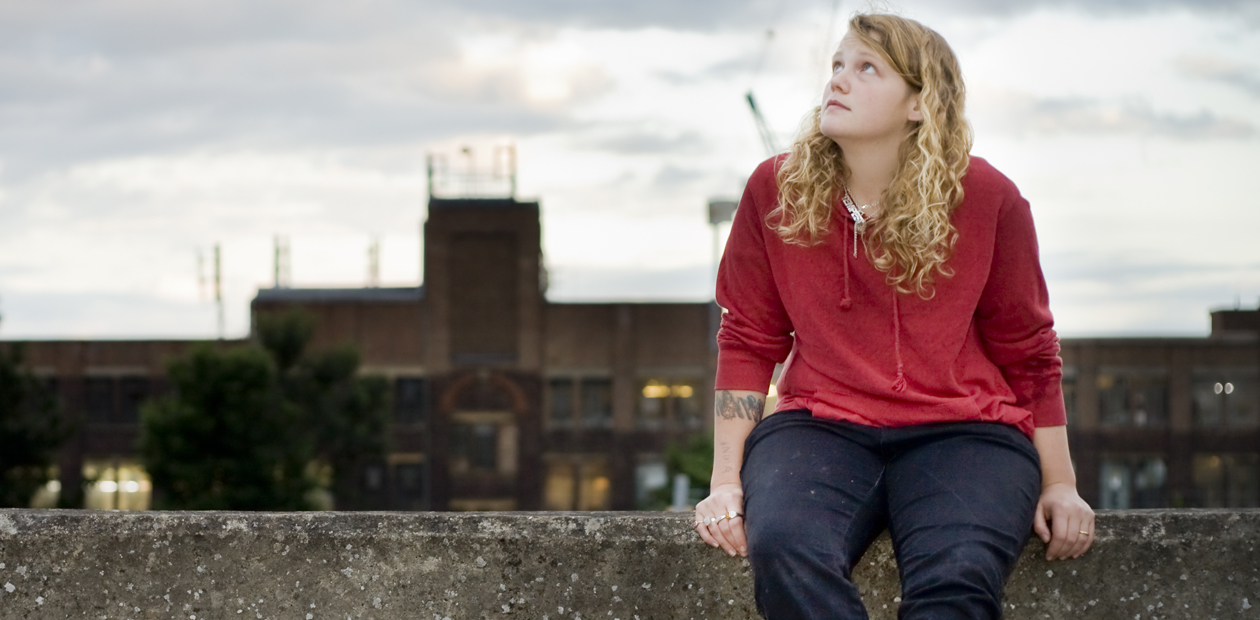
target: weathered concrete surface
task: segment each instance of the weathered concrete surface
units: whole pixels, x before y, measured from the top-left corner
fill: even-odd
[[[316,513],[115,512],[0,510],[0,618],[141,618],[448,619],[503,618],[619,620],[756,618],[748,564],[700,544],[686,516],[645,513]],[[1260,618],[1260,510],[1105,512],[1099,515],[1096,547],[1080,560],[1050,563],[1041,559],[1042,543],[1031,541],[1007,588],[1007,618],[1197,619]],[[870,549],[857,573],[873,619],[894,619],[899,587],[887,537]]]

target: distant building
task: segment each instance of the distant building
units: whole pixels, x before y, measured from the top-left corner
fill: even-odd
[[[423,510],[626,510],[642,506],[647,493],[666,484],[662,456],[667,445],[711,430],[717,308],[711,303],[553,303],[546,300],[537,203],[503,199],[431,199],[424,231],[424,283],[423,287],[338,289],[273,288],[260,290],[251,307],[254,316],[301,306],[319,318],[313,348],[349,343],[361,349],[365,372],[387,376],[393,387],[393,451],[384,462],[367,466],[359,477],[370,509]],[[1215,311],[1208,338],[1113,338],[1064,340],[1063,352],[1070,435],[1082,495],[1097,508],[1260,505],[1260,310]],[[178,341],[40,341],[27,344],[28,363],[56,384],[65,410],[87,422],[59,459],[63,483],[76,484],[84,476],[101,478],[87,496],[91,507],[147,507],[147,479],[137,465],[134,449],[139,402],[165,390],[164,361],[192,344]]]

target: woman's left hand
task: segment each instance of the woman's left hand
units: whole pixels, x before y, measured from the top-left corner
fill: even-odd
[[[1094,540],[1095,530],[1095,516],[1093,510],[1079,495],[1074,485],[1060,482],[1051,484],[1043,488],[1036,510],[1034,522],[1034,530],[1041,540],[1047,544],[1046,560],[1077,558],[1088,550]]]

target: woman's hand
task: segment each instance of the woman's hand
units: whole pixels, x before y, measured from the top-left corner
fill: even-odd
[[[696,520],[695,527],[704,541],[715,547],[720,546],[732,557],[738,554],[747,557],[747,545],[744,533],[742,486],[738,483],[725,483],[711,487],[711,495],[696,505]],[[709,525],[705,524],[705,518],[709,518]]]
[[[1077,558],[1088,550],[1094,540],[1095,530],[1095,514],[1087,503],[1081,499],[1074,485],[1063,483],[1052,483],[1043,488],[1036,510],[1034,522],[1034,530],[1041,540],[1047,544],[1046,560]]]

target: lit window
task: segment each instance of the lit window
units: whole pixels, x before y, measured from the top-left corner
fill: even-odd
[[[131,460],[89,460],[84,463],[83,476],[89,483],[84,499],[84,506],[90,509],[149,510],[151,497],[151,480],[139,463]]]
[[[641,382],[639,388],[636,425],[640,428],[647,430],[657,430],[668,427],[690,430],[697,430],[704,427],[703,402],[699,388],[700,382],[694,379],[664,378],[651,378]]]
[[[1202,426],[1254,427],[1260,425],[1260,373],[1255,368],[1237,367],[1195,369],[1192,375],[1191,389],[1196,424]]]

